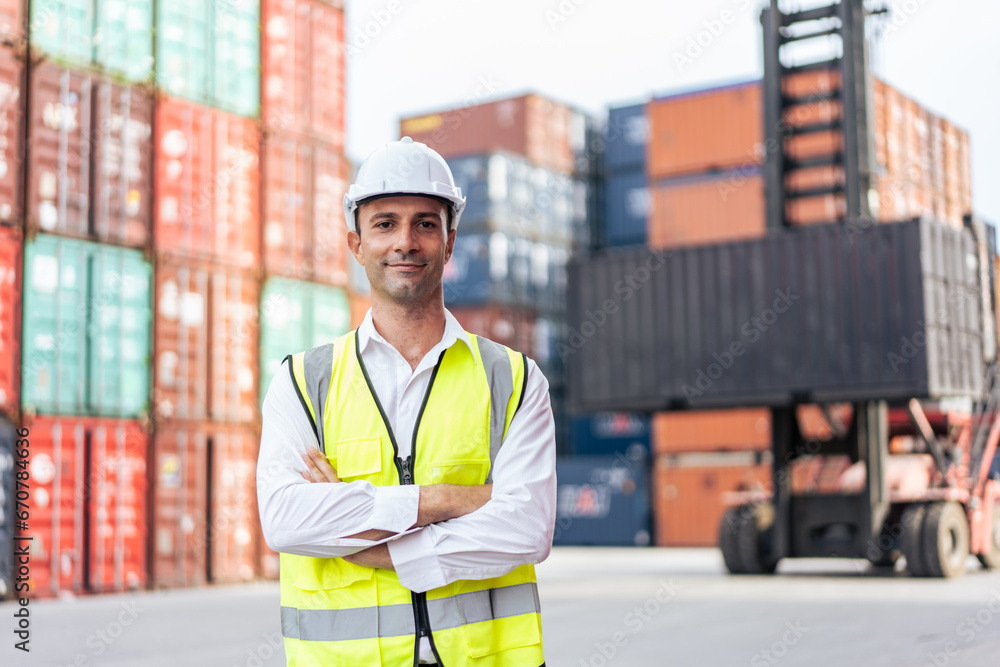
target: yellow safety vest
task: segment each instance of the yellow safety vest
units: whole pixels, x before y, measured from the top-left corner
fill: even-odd
[[[461,580],[420,594],[403,587],[394,571],[360,566],[338,558],[314,558],[282,553],[280,557],[281,623],[289,667],[392,666],[417,665],[419,635],[427,634],[441,666],[536,667],[543,664],[540,608],[533,565],[523,565],[503,576],[481,580]],[[363,363],[355,331],[334,342],[291,356],[289,366],[299,398],[310,418],[320,446],[344,483],[363,479],[377,486],[405,484],[482,484],[491,481],[493,463],[523,395],[527,371],[525,356],[484,338],[469,334],[473,349],[458,342],[443,352],[434,369],[414,429],[411,457],[400,461],[396,441]]]

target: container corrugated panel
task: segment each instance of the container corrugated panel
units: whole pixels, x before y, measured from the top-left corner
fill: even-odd
[[[610,109],[605,142],[604,163],[607,170],[630,169],[645,169],[646,153],[650,132],[650,126],[645,103]]]
[[[602,245],[611,246],[645,244],[647,239],[647,228],[652,206],[652,194],[648,186],[645,170],[641,168],[611,172],[605,178],[605,190],[604,241]]]
[[[156,190],[154,194],[154,225],[155,243],[158,249],[243,267],[257,266],[259,259],[259,134],[253,120],[177,99],[164,98],[158,102],[156,112]]]
[[[635,458],[648,456],[650,448],[650,418],[646,415],[628,412],[604,412],[571,418],[572,451],[576,455],[588,456],[597,455],[620,455],[626,458]]]
[[[14,424],[4,417],[0,415],[0,489],[5,490],[0,499],[0,601],[14,595],[16,588],[16,563],[14,557],[15,544],[14,539],[16,533],[15,522],[16,497],[15,492],[15,454],[22,447],[16,447],[16,439],[21,436],[15,430]]]
[[[21,317],[22,283],[22,242],[16,230],[0,227],[0,413],[16,416],[19,406]]]
[[[653,201],[648,230],[648,243],[651,247],[668,248],[757,237],[765,234],[764,178],[755,168],[716,175],[661,182],[653,186]]]
[[[351,312],[346,292],[341,289],[319,284],[276,277],[272,277],[265,282],[261,297],[260,316],[260,397],[262,401],[275,373],[286,356],[330,342],[351,329]]]
[[[568,107],[536,95],[528,95],[469,107],[402,119],[400,126],[401,135],[410,136],[416,141],[427,144],[446,157],[504,151],[521,155],[537,165],[568,173],[574,170],[574,157],[570,142],[568,122],[570,111]]]
[[[263,144],[263,164],[262,177],[263,205],[264,269],[267,274],[325,283],[341,287],[348,285],[348,252],[343,214],[342,200],[347,188],[348,167],[345,159],[331,145],[299,136],[284,134],[268,136]]]
[[[702,451],[744,450],[768,450],[771,445],[771,422],[769,409],[754,408],[746,409],[699,411],[676,411],[656,413],[652,419],[652,441],[654,453],[659,454]]]
[[[54,0],[50,2],[31,2],[29,23],[32,45],[77,67],[85,67],[91,64],[94,26],[94,0]]]
[[[211,15],[214,4],[200,0],[172,0],[171,2],[157,2],[156,31],[157,35],[156,72],[157,83],[170,94],[204,103],[211,103],[211,45],[210,40],[212,20]]]
[[[0,143],[0,204],[0,224],[5,225],[20,224],[22,220],[21,162],[22,158],[21,126],[22,102],[21,90],[23,73],[23,64],[16,58],[13,49],[0,47]],[[0,3],[1,13],[6,3]],[[4,16],[0,14],[0,22]]]
[[[94,64],[105,70],[117,73],[132,81],[147,81],[153,72],[153,0],[97,0],[93,49]]]
[[[149,438],[137,421],[105,419],[53,417],[32,419],[25,423],[30,443],[31,513],[27,535],[32,538],[31,592],[33,596],[46,597],[66,593],[105,592],[143,589],[147,579],[146,539],[147,531],[147,461]]]
[[[465,330],[470,333],[483,336],[524,354],[530,358],[534,358],[535,326],[536,315],[532,310],[521,308],[513,308],[496,305],[458,307],[449,309]]]
[[[0,42],[9,45],[16,45],[22,40],[25,33],[24,16],[25,3],[21,0],[0,0]]]
[[[150,290],[151,266],[138,251],[41,234],[25,245],[22,359],[22,408],[28,413],[138,417],[149,409]]]
[[[245,116],[258,116],[260,109],[260,0],[251,2],[223,2],[205,3],[214,8],[210,46],[212,53],[212,84],[211,99],[213,104],[229,112]]]
[[[257,417],[257,370],[259,281],[253,273],[222,265],[161,255],[157,260],[156,277],[154,406],[158,418],[235,423],[252,423]]]
[[[728,492],[768,489],[770,485],[771,465],[758,463],[754,453],[717,454],[665,455],[657,458],[653,474],[653,520],[657,546],[676,547],[707,547],[717,545],[720,525],[724,514],[728,509],[723,496]]]
[[[576,410],[653,410],[674,407],[746,407],[789,404],[794,401],[819,402],[983,395],[982,324],[979,319],[977,258],[971,233],[926,220],[878,225],[853,236],[840,225],[809,226],[773,233],[762,239],[679,250],[665,255],[648,251],[616,249],[570,266],[570,325],[569,384]],[[601,327],[587,319],[586,312],[608,313]]]
[[[316,0],[265,0],[261,3],[262,23],[262,114],[265,126],[272,130],[291,131],[310,134],[342,150],[344,143],[344,53],[344,12]]]
[[[584,457],[560,458],[557,462],[557,512],[553,541],[555,545],[646,546],[650,544],[649,470],[646,458],[630,459],[623,456],[590,456]]]
[[[761,86],[757,81],[745,84],[691,94],[653,100],[648,107],[650,122],[650,136],[647,167],[651,179],[657,180],[687,173],[705,172],[715,169],[728,169],[755,162],[755,145],[761,141],[763,128]]]

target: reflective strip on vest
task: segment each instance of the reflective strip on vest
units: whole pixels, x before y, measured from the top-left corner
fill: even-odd
[[[332,378],[332,366],[333,344],[329,343],[306,351],[302,361],[303,376],[306,382],[308,397],[316,412],[315,417],[320,452],[326,453],[325,445],[324,420],[326,401]]]
[[[403,604],[360,608],[327,610],[298,609],[281,606],[281,624],[283,637],[307,641],[339,641],[380,637],[411,636],[416,632],[412,605]],[[533,613],[540,613],[540,605],[536,583],[525,583],[511,586],[464,593],[454,596],[427,600],[428,614],[432,631],[454,629],[463,625]]]
[[[485,483],[492,483],[492,474],[496,457],[503,443],[506,422],[507,406],[514,392],[511,362],[505,347],[483,337],[477,337],[478,346],[491,391],[490,434],[490,469]]]

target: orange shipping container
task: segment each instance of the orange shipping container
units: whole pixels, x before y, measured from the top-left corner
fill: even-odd
[[[0,3],[0,39],[4,44],[13,45],[19,44],[24,39],[24,20],[23,11],[26,4],[21,0],[2,0]]]
[[[663,182],[653,188],[653,207],[648,224],[648,242],[651,247],[664,248],[719,242],[734,239],[759,237],[766,231],[763,176],[756,172],[745,174],[734,172],[710,178]]]
[[[24,425],[28,430],[31,517],[25,535],[31,538],[32,563],[29,585],[32,596],[52,596],[65,592],[81,594],[142,589],[146,584],[147,486],[147,461],[149,437],[136,421],[74,417],[47,417],[32,419]]]
[[[534,357],[533,345],[535,338],[536,314],[529,309],[507,307],[494,304],[490,305],[453,307],[449,309],[465,330],[470,333],[484,336],[489,339],[509,347],[518,352],[522,352],[530,358]]]
[[[657,458],[654,471],[653,515],[656,546],[679,547],[704,547],[717,545],[720,522],[728,507],[723,497],[727,492],[770,489],[771,465],[757,463],[754,453],[741,454],[710,454],[664,455]]]
[[[400,125],[400,133],[430,146],[446,157],[507,151],[523,156],[537,165],[565,172],[574,171],[574,146],[581,144],[583,127],[574,120],[579,115],[567,106],[537,95],[530,95],[403,119]]]
[[[10,48],[0,47],[0,225],[20,224],[22,220],[21,163],[22,158],[21,137],[21,124],[22,102],[21,89],[23,73],[23,65]],[[0,32],[4,29],[3,20],[7,18],[3,8],[12,4],[20,6],[21,2],[11,3],[0,3]]]
[[[242,267],[253,267],[259,265],[259,134],[255,123],[250,119],[174,98],[162,98],[156,106],[156,138],[154,226],[156,248]]]
[[[154,410],[158,419],[203,420],[232,423],[253,423],[257,419],[259,364],[259,350],[257,318],[260,290],[259,280],[254,273],[212,263],[161,255],[157,257],[154,323]]]
[[[20,348],[21,328],[22,242],[18,229],[0,227],[0,413],[13,416],[18,412],[21,368]]]
[[[259,532],[256,510],[255,471],[259,439],[255,430],[244,426],[224,426],[212,424],[185,424],[160,427],[154,437],[153,476],[153,526],[152,583],[158,587],[179,587],[213,583],[246,581],[254,578],[258,562],[257,543]]]
[[[771,449],[771,423],[770,410],[763,408],[748,409],[696,411],[676,411],[655,413],[652,422],[652,447],[654,454],[706,451],[733,450],[738,451]]]
[[[647,150],[648,174],[653,181],[685,174],[728,169],[759,162],[757,145],[761,143],[763,130],[761,85],[758,81],[738,85],[653,100],[648,106],[650,125],[650,142]]]
[[[370,295],[358,294],[352,294],[349,298],[349,304],[351,315],[351,329],[357,329],[366,317],[368,311],[371,307],[371,299]],[[354,261],[353,256],[349,261]]]

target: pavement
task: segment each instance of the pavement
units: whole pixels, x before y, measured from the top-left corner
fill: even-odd
[[[781,562],[778,575],[733,577],[725,574],[720,553],[714,549],[636,549],[560,547],[538,569],[548,667],[668,666],[748,666],[873,667],[995,667],[1000,664],[1000,572],[984,572],[972,558],[966,576],[953,580],[914,579],[902,572],[873,571],[864,560],[802,560]],[[0,666],[86,667],[278,667],[285,664],[278,629],[278,586],[268,583],[43,600],[30,602],[30,654],[14,649],[17,604],[0,603]]]

